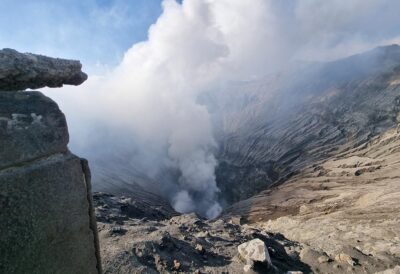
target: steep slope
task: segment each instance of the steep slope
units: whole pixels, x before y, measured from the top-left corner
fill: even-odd
[[[249,197],[274,184],[283,182],[310,164],[337,154],[366,141],[397,125],[400,108],[400,46],[394,45],[375,49],[370,52],[330,63],[302,65],[273,76],[254,82],[230,85],[220,92],[203,98],[212,113],[216,125],[216,132],[220,146],[218,154],[219,166],[217,170],[217,181],[221,191],[221,196],[229,204]]]
[[[283,182],[310,164],[336,154],[340,151],[366,141],[390,128],[396,126],[400,107],[399,87],[400,77],[400,46],[394,45],[377,48],[368,52],[332,62],[324,63],[297,64],[277,74],[269,75],[260,80],[228,84],[216,92],[203,94],[199,100],[208,107],[213,119],[214,131],[218,144],[217,158],[218,166],[216,171],[217,183],[221,190],[220,199],[225,206],[250,197],[271,186]],[[118,194],[123,190],[127,194],[135,193],[135,185],[139,185],[147,191],[162,195],[166,192],[163,180],[173,181],[176,174],[169,174],[167,170],[155,179],[147,175],[145,171],[132,164],[131,158],[135,151],[127,140],[122,139],[98,160],[92,162],[95,190]],[[107,155],[112,155],[112,160],[108,159]],[[93,151],[102,151],[94,147]]]
[[[329,64],[325,68],[327,77],[332,74],[331,65],[336,69],[346,65],[350,71],[359,71],[353,62],[372,64],[361,60],[375,54],[382,54],[373,71],[353,76],[341,83],[337,78],[331,83],[307,99],[309,103],[289,112],[285,119],[270,122],[271,127],[265,126],[256,131],[255,138],[241,139],[241,128],[234,140],[226,138],[221,154],[232,167],[226,173],[236,180],[243,178],[235,175],[235,164],[254,176],[245,183],[263,182],[260,170],[269,176],[264,182],[264,191],[252,197],[233,204],[224,213],[225,218],[239,216],[260,229],[281,233],[290,240],[298,242],[306,248],[298,256],[316,273],[371,273],[393,268],[400,263],[399,199],[400,195],[400,137],[399,122],[400,97],[399,46],[392,46],[377,49],[367,54]],[[227,156],[234,148],[237,152],[233,162]],[[241,193],[243,197],[249,194],[248,187]],[[272,162],[274,173],[267,172]],[[338,79],[348,78],[345,74]],[[235,184],[235,180],[225,182]],[[263,167],[267,159],[267,168]]]
[[[400,195],[400,129],[391,129],[386,132],[370,140],[344,152],[307,167],[289,180],[278,186],[274,187],[248,199],[235,204],[227,210],[227,215],[246,216],[247,220],[260,228],[284,234],[288,238],[302,243],[319,252],[326,252],[332,260],[330,264],[331,272],[336,265],[335,257],[342,252],[347,253],[357,260],[358,268],[352,269],[353,272],[371,273],[370,267],[378,266],[381,270],[400,265],[400,219],[399,215],[400,209],[399,199]],[[313,270],[318,273],[318,269]]]

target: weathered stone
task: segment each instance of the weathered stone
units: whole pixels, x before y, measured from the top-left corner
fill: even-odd
[[[173,262],[174,264],[174,268],[175,270],[179,270],[181,266],[181,264],[178,260],[174,260]]]
[[[67,147],[69,137],[65,118],[55,102],[36,91],[29,92],[15,91],[14,90],[47,86],[54,87],[64,84],[80,84],[86,79],[86,75],[80,71],[81,67],[80,62],[63,60],[28,54],[21,54],[15,51],[7,49],[0,52],[0,116],[0,273],[102,273],[101,267],[97,229],[91,194],[91,177],[87,161],[81,159],[70,153]]]
[[[250,272],[253,266],[251,265],[253,264],[247,264],[243,267],[243,271],[247,273],[248,272]]]
[[[87,198],[87,183],[83,173],[80,159],[72,154],[55,154],[47,158],[41,159],[22,166],[9,168],[0,171],[0,273],[99,273],[98,259],[96,256],[95,231],[91,230],[89,213],[90,207]]]
[[[268,251],[263,241],[259,239],[254,239],[252,240],[244,243],[238,246],[238,250],[239,254],[241,257],[246,263],[244,270],[246,273],[251,268],[254,263],[254,262],[258,262],[267,263],[268,265],[272,265],[271,259],[269,255]]]
[[[338,262],[343,262],[347,263],[352,266],[355,266],[356,264],[356,263],[350,255],[343,253],[341,253],[335,256],[335,260]]]
[[[0,92],[0,169],[10,166],[27,162],[56,153],[63,153],[67,151],[67,145],[69,138],[67,126],[64,115],[59,109],[56,103],[39,92],[34,91],[32,92]]]
[[[232,216],[229,221],[229,223],[237,225],[242,225],[244,222],[243,218],[240,216]]]
[[[82,66],[80,62],[78,61],[47,57],[45,56],[27,53],[20,53],[12,49],[4,49],[0,51],[0,90],[6,91],[32,89],[36,89],[44,87],[61,87],[65,84],[70,85],[78,85],[82,83],[87,79],[87,75],[81,71]]]
[[[205,252],[204,248],[201,244],[197,244],[195,248],[199,253],[203,254]]]
[[[319,257],[318,258],[318,262],[322,264],[322,263],[326,263],[330,262],[330,258],[328,256],[324,255],[323,255]]]

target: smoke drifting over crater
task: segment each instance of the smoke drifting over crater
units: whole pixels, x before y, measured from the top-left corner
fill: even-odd
[[[70,123],[71,143],[75,151],[87,156],[93,166],[95,182],[103,173],[110,177],[113,172],[126,183],[135,182],[167,197],[178,212],[197,212],[210,218],[216,217],[222,210],[218,202],[219,191],[215,178],[217,144],[213,136],[213,126],[206,107],[198,103],[198,97],[203,92],[211,92],[230,81],[249,80],[278,70],[294,60],[325,60],[351,54],[380,44],[399,41],[392,28],[393,23],[400,23],[397,14],[400,4],[394,1],[376,1],[356,0],[352,2],[307,0],[303,1],[184,0],[181,4],[172,0],[164,0],[163,12],[155,24],[149,29],[148,40],[134,45],[126,53],[120,65],[105,75],[91,77],[82,90],[68,90],[60,94],[48,93],[59,102],[66,113]],[[376,13],[389,15],[372,26],[368,19]],[[380,27],[380,32],[373,33],[376,26]]]

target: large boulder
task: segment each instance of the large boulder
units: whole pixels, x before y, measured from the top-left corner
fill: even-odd
[[[238,246],[238,250],[240,257],[247,263],[244,267],[244,271],[247,272],[252,268],[255,262],[265,263],[266,264],[270,266],[272,266],[272,264],[270,256],[268,252],[268,250],[265,244],[262,240],[256,238],[250,241],[243,243],[242,244]]]

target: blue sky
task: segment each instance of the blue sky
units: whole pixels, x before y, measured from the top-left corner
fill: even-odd
[[[84,64],[84,70],[91,74],[99,74],[119,63],[125,51],[138,42],[146,39],[149,26],[155,22],[162,12],[160,0],[0,0],[0,48],[9,47],[24,52],[40,53],[51,56],[78,59]],[[265,27],[282,34],[283,46],[298,45],[311,45],[309,53],[303,54],[306,58],[311,56],[318,60],[328,55],[336,58],[351,53],[363,51],[380,44],[386,44],[400,41],[398,11],[400,7],[400,0],[356,0],[348,1],[298,0],[271,0],[270,10],[280,19],[275,21],[275,26],[268,23]],[[329,48],[328,54],[317,54],[315,47]],[[336,47],[338,54],[331,54],[331,49]]]
[[[79,59],[84,65],[86,71],[91,72],[101,71],[105,67],[113,67],[121,60],[123,53],[135,43],[146,39],[149,26],[156,21],[161,13],[161,0],[33,0],[0,0],[0,48],[10,47],[23,52],[30,52],[59,57]]]

